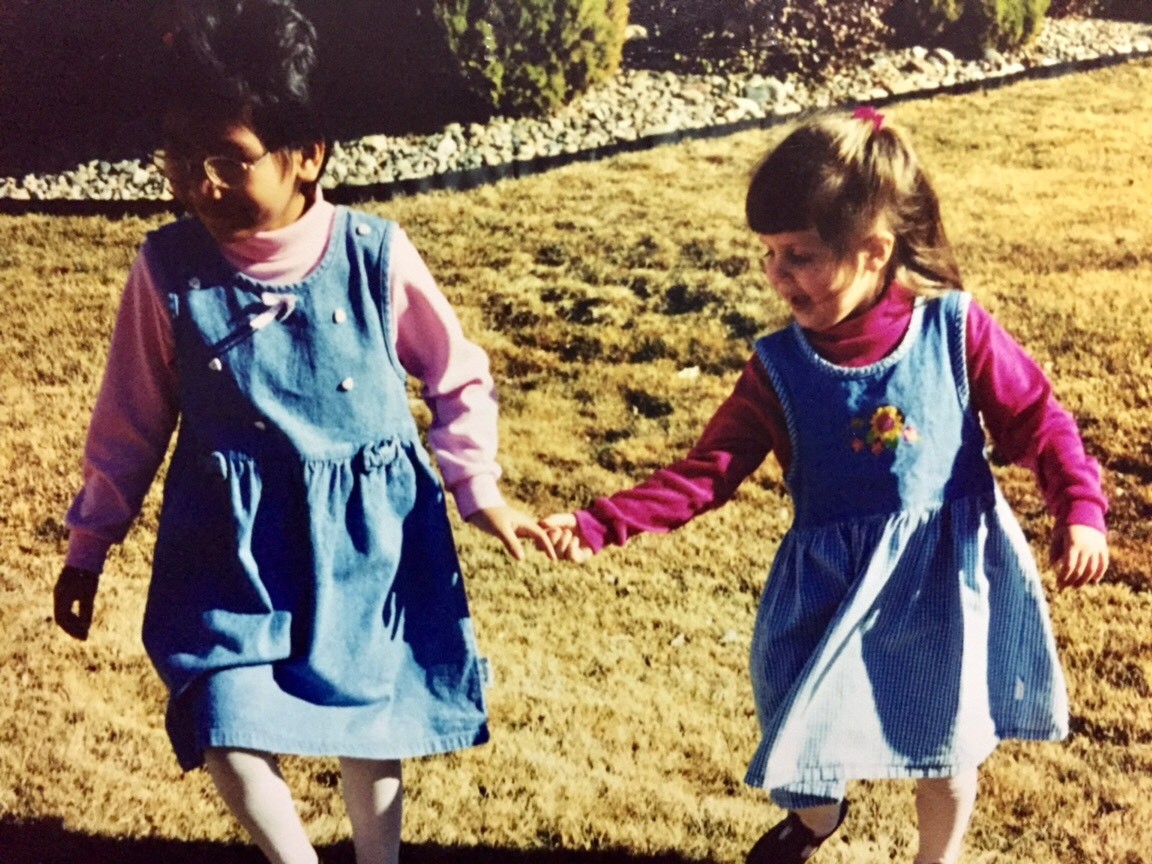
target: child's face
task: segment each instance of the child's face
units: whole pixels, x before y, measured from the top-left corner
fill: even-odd
[[[845,320],[865,311],[877,302],[883,289],[882,279],[892,248],[892,235],[883,231],[869,237],[857,251],[842,257],[813,230],[757,235],[766,250],[763,261],[764,272],[773,288],[788,305],[796,321],[805,329],[817,332],[828,330]]]
[[[206,124],[200,119],[171,112],[165,119],[163,131],[168,165],[166,172],[175,197],[201,221],[217,242],[228,243],[244,239],[258,232],[285,227],[299,219],[308,205],[302,186],[318,179],[323,160],[324,146],[321,141],[308,148],[269,152],[255,132],[243,122],[220,121]],[[215,180],[204,170],[204,160],[210,157],[224,157],[225,161]]]

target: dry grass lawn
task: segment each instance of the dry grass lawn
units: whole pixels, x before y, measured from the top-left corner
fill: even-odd
[[[1152,292],[1152,64],[1138,64],[995,91],[908,103],[891,112],[912,130],[935,175],[969,288],[1049,370],[1061,399],[1079,417],[1090,450],[1107,469],[1115,566],[1106,585],[1059,595],[1045,573],[1073,703],[1073,735],[1060,744],[1006,744],[988,761],[965,859],[970,864],[1152,863]],[[409,864],[492,862],[519,864],[671,864],[735,862],[780,812],[740,782],[757,735],[746,668],[748,640],[764,573],[790,517],[774,462],[750,478],[733,503],[668,537],[647,537],[580,568],[533,559],[515,567],[488,537],[464,527],[458,533],[481,643],[497,673],[490,697],[494,740],[482,749],[409,763],[405,840]],[[368,207],[405,225],[456,305],[469,332],[490,351],[502,394],[502,449],[508,495],[540,513],[569,508],[639,479],[686,450],[735,379],[756,335],[782,325],[786,315],[752,265],[754,240],[741,223],[744,180],[760,153],[783,133],[774,130],[664,148],[458,194],[433,194]],[[256,861],[200,772],[181,776],[162,731],[163,690],[141,650],[139,631],[158,501],[155,489],[137,526],[109,562],[89,643],[74,643],[50,624],[50,592],[66,541],[61,517],[77,487],[82,443],[124,274],[143,233],[163,220],[0,216],[0,622],[0,861],[16,864]],[[909,783],[858,783],[850,824],[816,858],[824,864],[911,862],[915,836]],[[335,862],[352,862],[333,761],[289,759],[285,767],[313,836]],[[1030,475],[1009,469],[1003,483],[1039,555],[1051,526]]]

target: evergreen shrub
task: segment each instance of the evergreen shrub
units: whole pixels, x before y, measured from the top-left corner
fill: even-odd
[[[942,45],[968,56],[977,56],[987,49],[1008,50],[1020,47],[1032,40],[1041,31],[1051,0],[898,0],[889,13],[888,20],[897,35],[897,41],[904,44]]]
[[[969,11],[973,16],[973,30],[980,46],[997,48],[1002,50],[1017,48],[1031,41],[1040,33],[1050,5],[1050,0],[983,0],[973,5],[970,0]]]
[[[934,46],[956,41],[950,37],[964,13],[966,0],[897,0],[888,13],[887,19],[893,30],[897,44]]]
[[[487,111],[464,85],[456,69],[456,61],[433,14],[431,0],[296,0],[297,6],[315,24],[319,39],[319,91],[330,135],[337,140],[380,134],[430,133],[450,122],[483,121]]]
[[[628,17],[628,0],[432,0],[435,16],[442,27],[461,74],[476,93],[496,111],[516,115],[550,113],[589,87],[611,77],[619,69]]]
[[[866,61],[870,54],[887,46],[891,35],[884,16],[896,0],[738,0],[632,0],[632,20],[648,29],[653,38],[636,49],[647,53],[646,63],[657,67],[692,68],[701,72],[728,70],[785,74],[793,72],[812,74],[827,72]]]

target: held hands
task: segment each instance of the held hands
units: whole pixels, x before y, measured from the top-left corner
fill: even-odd
[[[93,616],[94,598],[97,590],[99,578],[98,574],[77,567],[65,566],[58,577],[54,590],[54,621],[69,635],[82,641],[87,639]]]
[[[516,561],[524,560],[524,550],[519,538],[530,538],[536,547],[551,560],[557,560],[556,552],[546,530],[538,524],[534,517],[509,506],[481,508],[466,520],[472,525],[502,541],[507,551]]]
[[[575,515],[571,513],[557,513],[541,519],[540,525],[546,530],[558,556],[562,559],[577,563],[584,563],[595,554],[581,534]]]
[[[1106,572],[1109,562],[1109,552],[1105,535],[1097,529],[1083,525],[1057,526],[1053,535],[1050,552],[1050,563],[1057,568],[1057,584],[1060,589],[1075,588],[1099,582]]]

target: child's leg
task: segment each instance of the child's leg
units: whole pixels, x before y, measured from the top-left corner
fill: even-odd
[[[842,814],[842,801],[837,803],[811,807],[801,808],[793,811],[803,824],[818,838],[822,838],[831,834],[840,825]]]
[[[211,748],[205,751],[205,766],[227,806],[272,864],[317,864],[317,856],[306,834],[275,756],[257,751]]]
[[[918,819],[920,848],[915,860],[916,864],[954,864],[959,858],[964,836],[974,808],[977,786],[977,770],[973,769],[953,777],[918,780],[916,791],[916,804]]]
[[[831,780],[818,788],[814,787],[809,791],[800,791],[794,788],[771,789],[771,799],[779,806],[793,813],[807,829],[818,838],[826,837],[834,832],[844,818],[845,812],[846,783]]]
[[[357,864],[398,864],[402,818],[402,787],[401,764],[398,760],[368,760],[343,757],[340,761],[346,807],[352,825],[353,839]]]

